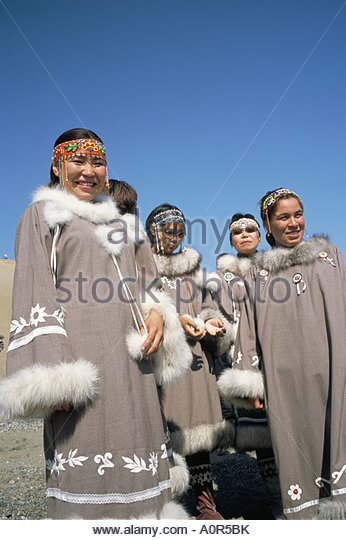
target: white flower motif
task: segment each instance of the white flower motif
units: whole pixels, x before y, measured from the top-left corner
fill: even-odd
[[[78,449],[74,449],[76,450],[70,450],[66,462],[67,463],[72,467],[77,466],[83,466],[83,463],[81,462],[88,460],[89,458],[85,456],[80,456],[76,457],[76,452],[77,454]]]
[[[55,318],[59,323],[62,327],[64,323],[64,314],[62,310],[56,310],[51,316]]]
[[[27,323],[25,319],[22,317],[20,317],[19,320],[12,320],[11,322],[10,329],[10,333],[16,332],[15,333],[15,335],[22,331],[24,327],[29,326],[30,326],[30,323]]]
[[[47,316],[50,316],[46,313],[46,309],[44,306],[42,309],[38,303],[35,307],[32,307],[30,317],[30,324],[33,326],[37,327],[38,323],[41,322],[45,322]]]
[[[122,456],[122,459],[125,461],[126,465],[124,465],[124,468],[128,468],[132,473],[137,473],[145,470],[147,471],[152,469],[147,468],[146,463],[143,458],[140,458],[134,454],[133,460],[130,458]]]
[[[161,459],[166,459],[168,458],[168,454],[166,444],[162,444],[161,447],[162,452],[161,457]]]
[[[63,453],[58,454],[57,451],[55,449],[54,460],[51,470],[51,475],[54,471],[58,476],[60,473],[60,471],[65,471],[64,464],[65,464],[67,460],[62,457],[63,455]]]
[[[289,491],[288,489],[288,494],[291,498],[293,500],[301,500],[302,490],[299,485],[300,484],[294,484],[296,485],[291,485]]]
[[[253,366],[253,367],[257,365],[258,363],[259,365],[259,359],[257,355],[256,355],[252,357],[253,362],[252,362],[251,366]]]
[[[153,476],[157,473],[158,465],[158,457],[157,453],[152,452],[150,453],[149,462],[149,470],[152,470],[152,474]]]

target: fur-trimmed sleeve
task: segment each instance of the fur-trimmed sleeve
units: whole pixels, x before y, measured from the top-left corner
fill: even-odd
[[[218,388],[226,404],[234,404],[244,408],[252,409],[252,405],[249,401],[250,398],[264,398],[264,386],[262,374],[260,369],[261,357],[260,347],[256,336],[255,323],[255,314],[252,288],[250,285],[248,292],[240,306],[240,317],[232,364],[232,368],[227,369],[223,372],[218,381]]]
[[[204,295],[204,300],[201,311],[200,316],[204,323],[209,319],[216,318],[221,320],[226,331],[224,335],[216,337],[212,337],[207,334],[204,339],[209,349],[213,350],[214,354],[219,356],[225,353],[229,353],[231,348],[234,343],[236,335],[236,325],[227,319],[221,311],[218,303],[210,291],[206,291]]]
[[[149,241],[146,239],[136,250],[136,259],[141,310],[145,321],[151,310],[155,310],[162,315],[164,323],[164,334],[163,343],[157,353],[152,356],[153,368],[156,381],[159,386],[168,384],[184,374],[192,362],[192,353],[188,344],[173,301],[161,288],[161,283],[150,247]],[[143,337],[134,328],[127,337],[127,344],[131,356],[139,361],[142,357],[141,346],[143,342]]]
[[[96,368],[87,361],[80,359],[73,360],[69,354],[67,334],[64,325],[64,313],[58,301],[50,266],[50,251],[52,243],[52,234],[42,215],[42,203],[35,203],[28,208],[21,220],[16,234],[16,264],[14,280],[12,307],[12,320],[10,330],[10,340],[7,355],[7,376],[0,383],[0,415],[5,417],[28,416],[42,417],[51,413],[54,407],[66,402],[76,407],[87,404],[95,394],[97,377]]]

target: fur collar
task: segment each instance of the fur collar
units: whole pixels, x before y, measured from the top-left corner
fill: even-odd
[[[155,261],[160,275],[169,278],[173,278],[183,276],[189,276],[198,270],[201,260],[201,256],[194,248],[186,248],[186,252],[169,255],[160,255],[154,254]]]
[[[233,274],[238,277],[244,277],[249,270],[255,263],[254,257],[238,257],[231,254],[220,254],[217,259],[217,270],[223,273],[228,272],[234,273]]]
[[[95,224],[102,224],[109,223],[111,220],[122,217],[114,201],[109,197],[102,195],[98,196],[94,202],[81,201],[71,193],[63,189],[59,186],[55,187],[49,187],[45,186],[38,189],[33,196],[33,202],[46,201],[44,213],[47,223],[50,228],[54,229],[56,225],[64,225],[69,223],[74,215],[91,222]]]
[[[119,256],[125,244],[129,241],[137,245],[144,242],[146,236],[142,225],[137,216],[130,214],[120,214],[115,202],[110,197],[103,195],[98,196],[94,202],[81,201],[76,197],[59,186],[54,188],[46,187],[42,187],[37,190],[33,198],[33,202],[45,201],[43,212],[45,221],[50,229],[54,230],[57,225],[61,226],[68,225],[72,220],[74,215],[79,217],[96,225],[95,229],[95,233],[106,252],[112,255]]]
[[[292,266],[299,265],[306,265],[314,262],[322,251],[328,251],[330,246],[328,236],[315,236],[310,239],[312,240],[304,241],[292,248],[286,248],[282,247],[258,253],[256,257],[256,264],[261,268],[275,274]]]

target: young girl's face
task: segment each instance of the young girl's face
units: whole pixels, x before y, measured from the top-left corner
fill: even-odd
[[[161,240],[164,250],[164,254],[170,254],[174,252],[178,248],[182,242],[185,236],[185,225],[180,222],[173,221],[162,226],[160,234],[161,236]]]

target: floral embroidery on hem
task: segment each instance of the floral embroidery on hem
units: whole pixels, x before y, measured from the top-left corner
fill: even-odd
[[[23,317],[19,317],[19,320],[11,320],[10,333],[15,333],[15,335],[19,333],[26,327],[34,326],[36,329],[39,323],[45,323],[48,317],[55,318],[62,327],[64,323],[64,314],[62,309],[58,309],[52,314],[46,313],[46,307],[41,307],[37,303],[36,306],[31,308],[30,318],[28,323]]]
[[[302,490],[299,485],[300,484],[294,484],[296,485],[291,485],[289,491],[288,489],[288,494],[291,498],[293,500],[301,500]]]

